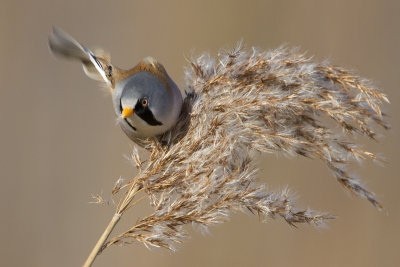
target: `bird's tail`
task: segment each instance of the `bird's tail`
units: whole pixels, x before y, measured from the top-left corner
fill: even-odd
[[[110,65],[110,56],[102,51],[101,55],[97,55],[87,48],[78,42],[73,38],[69,35],[57,27],[53,26],[52,31],[49,36],[49,47],[54,54],[62,57],[80,60],[82,62],[85,73],[91,78],[97,80],[104,80],[108,84],[110,83],[109,79],[106,74],[107,66]]]
[[[83,46],[78,42],[66,33],[57,27],[53,26],[52,32],[49,36],[49,46],[52,52],[56,55],[62,56],[68,58],[77,59],[83,62],[90,62],[90,55],[91,51]]]

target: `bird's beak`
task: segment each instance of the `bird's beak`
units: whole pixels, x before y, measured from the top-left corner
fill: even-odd
[[[134,109],[128,108],[124,108],[122,111],[121,117],[124,119],[130,116],[134,113]]]

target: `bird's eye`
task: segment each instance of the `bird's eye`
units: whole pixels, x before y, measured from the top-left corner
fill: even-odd
[[[108,72],[108,76],[111,77],[112,75],[112,66],[110,65],[109,64],[107,68]]]
[[[148,99],[147,98],[143,98],[141,101],[141,105],[144,107],[146,107],[148,104]]]

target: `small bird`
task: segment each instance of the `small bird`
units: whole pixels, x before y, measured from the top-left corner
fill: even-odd
[[[117,121],[123,130],[130,139],[138,143],[142,139],[159,135],[167,131],[176,124],[181,110],[183,100],[181,93],[178,87],[170,77],[163,66],[152,57],[148,57],[144,59],[131,69],[127,70],[123,70],[111,64],[111,60],[109,54],[101,50],[93,52],[78,42],[73,38],[58,28],[54,27],[49,37],[49,47],[54,54],[69,58],[81,60],[85,74],[95,80],[104,81],[111,91],[115,112],[118,117]]]

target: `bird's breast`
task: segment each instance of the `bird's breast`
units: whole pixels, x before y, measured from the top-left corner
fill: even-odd
[[[128,134],[128,136],[133,136],[136,138],[145,138],[155,136],[164,133],[167,129],[165,125],[161,124],[155,125],[151,125],[136,114],[134,114],[128,118],[125,119],[120,122],[122,128],[123,128],[124,132]]]

